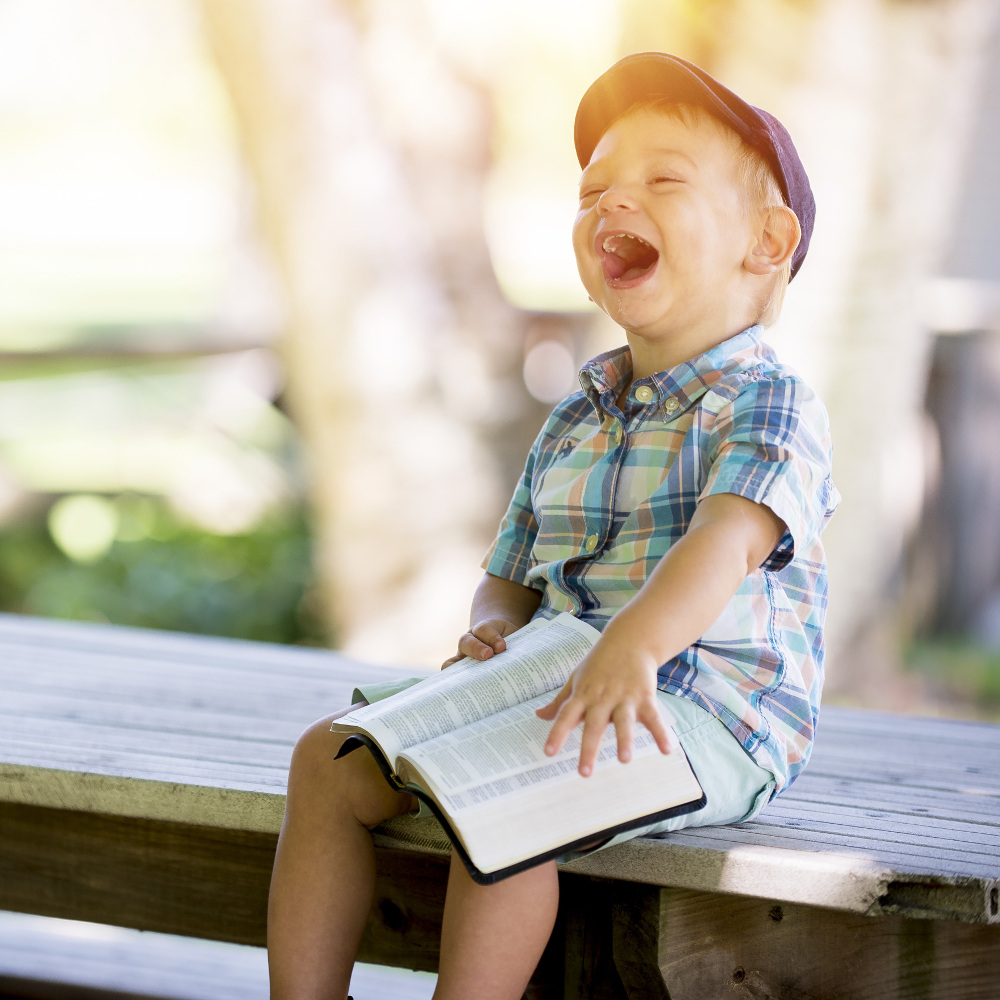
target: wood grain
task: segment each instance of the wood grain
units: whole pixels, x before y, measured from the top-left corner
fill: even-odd
[[[399,676],[398,670],[358,663],[328,651],[0,615],[0,802],[274,834],[280,823],[288,761],[297,733],[315,717],[345,703],[355,682]],[[816,752],[804,776],[753,823],[740,827],[686,831],[647,842],[632,842],[585,860],[576,870],[595,875],[696,889],[761,894],[868,913],[878,912],[889,885],[913,885],[914,891],[893,891],[894,906],[935,913],[951,899],[956,919],[988,920],[994,917],[984,903],[1000,877],[1000,727],[938,719],[916,719],[884,713],[825,708]],[[958,895],[946,887],[962,882]]]
[[[275,835],[0,804],[0,908],[49,916],[88,920],[141,929],[256,945],[265,944],[267,895],[276,839]],[[436,970],[441,917],[448,864],[447,859],[379,848],[375,903],[367,925],[359,960],[429,971]]]
[[[660,966],[672,1000],[710,1000],[717,997],[772,997],[784,1000],[818,1000],[835,997],[839,1000],[995,1000],[1000,994],[1000,927],[979,927],[947,922],[886,917],[874,919],[841,912],[778,902],[664,889],[662,893]]]
[[[563,867],[558,928],[527,994],[532,1000],[580,997],[626,1000],[696,997],[868,998],[1000,997],[1000,726],[826,708],[814,757],[803,777],[752,823],[637,839]],[[308,722],[347,703],[355,683],[399,677],[400,670],[358,663],[326,651],[0,615],[0,907],[255,944],[263,942],[267,887],[292,745]],[[399,819],[376,831],[380,879],[361,954],[364,960],[431,970],[435,967],[449,849],[436,825]]]

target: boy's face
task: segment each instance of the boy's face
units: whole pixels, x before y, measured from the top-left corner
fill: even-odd
[[[753,281],[743,264],[756,242],[737,177],[733,147],[718,128],[697,118],[691,127],[660,110],[642,108],[616,121],[601,138],[583,174],[573,240],[580,276],[593,301],[626,330],[635,360],[657,365],[643,375],[689,360],[756,321]]]

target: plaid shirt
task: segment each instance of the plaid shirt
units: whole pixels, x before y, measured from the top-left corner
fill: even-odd
[[[779,364],[772,349],[762,341],[762,327],[752,327],[692,360],[633,383],[621,410],[615,401],[631,381],[631,356],[627,347],[598,356],[580,370],[581,390],[557,404],[531,449],[524,472],[483,567],[489,573],[542,591],[539,615],[550,617],[566,610],[600,628],[635,595],[669,547],[685,533],[699,500],[711,494],[734,493],[770,507],[788,528],[762,567],[748,575],[718,619],[698,641],[659,668],[659,688],[691,699],[721,719],[760,766],[774,773],[778,791],[795,778],[811,753],[822,687],[827,576],[820,534],[840,498],[830,478],[831,456],[827,414],[821,402],[794,372]]]

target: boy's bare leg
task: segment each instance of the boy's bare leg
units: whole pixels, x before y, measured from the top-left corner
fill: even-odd
[[[453,853],[444,913],[438,983],[433,1000],[520,1000],[541,956],[553,928],[558,907],[558,883],[555,862],[546,863],[490,886],[479,886],[471,879],[460,860]]]
[[[360,749],[337,761],[333,758],[343,738],[328,731],[334,715],[316,722],[306,730],[295,747],[290,771],[286,807],[273,870],[269,900],[267,938],[272,1000],[344,1000],[374,890],[375,862],[370,828],[387,818],[412,809],[414,798],[391,790],[369,753]]]

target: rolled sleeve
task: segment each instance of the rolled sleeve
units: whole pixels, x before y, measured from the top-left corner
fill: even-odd
[[[831,449],[827,413],[819,399],[799,378],[787,375],[780,378],[752,381],[740,388],[731,401],[719,411],[708,447],[709,468],[707,480],[699,498],[720,493],[733,493],[769,507],[785,524],[787,531],[763,565],[765,569],[780,570],[790,561],[796,549],[804,550],[819,533],[836,505],[836,492],[831,483]]]

